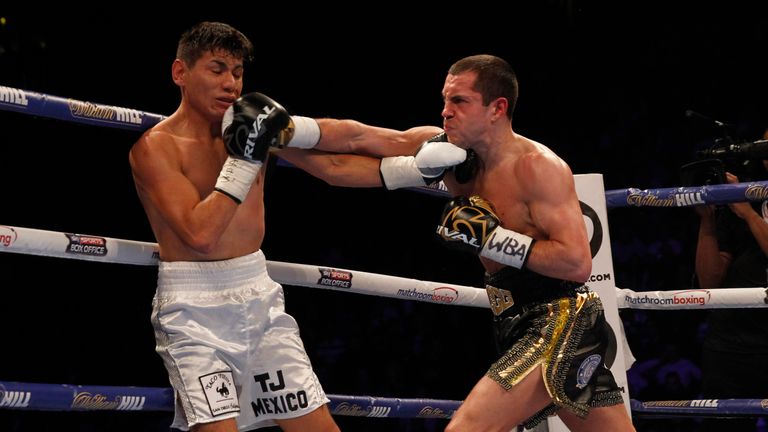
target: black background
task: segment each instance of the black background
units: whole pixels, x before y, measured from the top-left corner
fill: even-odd
[[[548,0],[512,3],[505,12],[480,3],[473,8],[420,14],[387,2],[342,9],[323,3],[282,12],[238,11],[239,4],[211,5],[231,12],[187,11],[168,15],[133,10],[131,4],[103,10],[8,13],[0,31],[0,85],[167,115],[177,107],[179,94],[169,74],[180,32],[202,19],[224,21],[243,31],[257,45],[256,58],[245,74],[245,90],[269,94],[297,115],[344,118],[400,129],[423,124],[440,125],[441,89],[447,67],[465,54],[492,53],[507,59],[517,71],[521,88],[514,130],[550,146],[568,161],[575,173],[602,173],[607,189],[678,186],[678,167],[694,159],[694,151],[710,145],[721,133],[708,122],[685,117],[688,109],[734,124],[728,133],[746,140],[757,140],[768,125],[768,15],[765,7],[728,2],[601,2]],[[101,385],[167,386],[166,374],[155,352],[149,316],[157,269],[0,253],[0,305],[3,321],[0,380]],[[287,308],[298,319],[308,351],[327,393],[462,400],[494,356],[487,312],[286,286]],[[433,241],[433,226],[444,200],[407,191],[334,188],[293,168],[271,166],[266,195],[268,233],[263,248],[269,260],[324,265],[481,287],[481,269],[475,260],[443,249]],[[97,128],[0,111],[0,224],[154,242],[133,187],[126,154],[140,133]],[[684,243],[683,251],[666,261],[668,279],[648,287],[616,264],[616,286],[635,289],[676,289],[690,280],[695,220],[687,209],[619,209],[611,212],[611,236],[615,243],[631,235],[675,237]],[[0,430],[104,430],[168,430],[169,413],[46,413],[0,411]],[[442,421],[339,418],[344,430],[442,430]]]

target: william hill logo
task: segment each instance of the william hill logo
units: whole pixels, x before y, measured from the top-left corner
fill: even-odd
[[[355,403],[341,402],[332,412],[332,414],[337,415],[367,417],[388,417],[392,407],[382,406],[369,406],[363,407]]]
[[[8,87],[0,86],[0,103],[20,106],[24,107],[28,106],[29,102],[26,93],[22,90],[12,88]]]
[[[705,204],[701,192],[687,192],[685,193],[678,193],[674,194],[675,202],[677,207],[691,206],[696,205]]]
[[[633,206],[667,207],[671,207],[675,206],[675,200],[671,198],[659,198],[659,197],[638,192],[632,192],[626,199],[628,205]]]
[[[0,387],[0,407],[15,408],[24,408],[28,407],[30,402],[31,396],[31,392],[19,391],[6,391]]]
[[[768,187],[761,185],[750,185],[745,192],[745,197],[746,199],[755,201],[764,200],[768,199]]]
[[[142,122],[142,115],[140,111],[124,108],[101,105],[92,103],[69,99],[68,104],[71,114],[75,117],[114,122],[140,125]]]
[[[144,406],[145,400],[145,396],[135,396],[117,395],[114,399],[110,400],[108,396],[99,393],[83,392],[79,392],[74,396],[71,408],[75,409],[92,410],[126,410],[133,411],[142,410]]]

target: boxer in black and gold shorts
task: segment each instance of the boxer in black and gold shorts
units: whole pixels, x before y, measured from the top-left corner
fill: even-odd
[[[507,267],[493,274],[486,274],[486,289],[494,316],[495,341],[501,356],[490,368],[485,375],[509,390],[540,365],[546,387],[554,402],[526,420],[523,425],[530,429],[560,408],[566,408],[582,418],[587,415],[589,407],[609,406],[622,403],[621,391],[618,387],[609,368],[615,356],[615,337],[605,318],[600,297],[585,285],[548,277],[523,269]]]

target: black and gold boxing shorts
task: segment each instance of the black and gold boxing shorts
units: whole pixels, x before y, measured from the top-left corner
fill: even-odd
[[[597,293],[591,292],[584,287],[571,296],[533,304],[526,304],[520,314],[496,322],[497,326],[512,324],[512,331],[503,331],[508,346],[500,358],[491,366],[486,375],[509,390],[540,365],[546,387],[554,402],[527,420],[522,425],[530,429],[560,408],[565,408],[581,417],[586,416],[590,407],[609,406],[623,403],[622,395],[607,364],[612,363],[616,347],[615,338],[605,318],[601,301]]]

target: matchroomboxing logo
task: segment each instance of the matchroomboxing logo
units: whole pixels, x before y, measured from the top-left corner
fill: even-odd
[[[0,225],[0,246],[7,247],[5,248],[11,247],[18,237],[18,234],[14,228],[9,226],[4,226]]]
[[[711,292],[707,290],[684,290],[686,291],[674,292],[672,299],[674,304],[689,304],[704,305],[709,303],[711,298]]]
[[[708,304],[711,298],[711,293],[707,290],[686,290],[684,291],[674,292],[670,298],[657,298],[646,295],[637,295],[632,296],[628,295],[625,296],[625,303],[632,304],[638,305],[642,304],[657,305],[698,305],[702,306]]]
[[[458,300],[459,296],[458,290],[450,287],[437,287],[431,291],[424,292],[413,289],[406,290],[404,289],[398,289],[396,295],[413,299],[435,302],[436,303],[450,304]]]
[[[450,287],[436,287],[433,291],[432,301],[440,303],[449,304],[454,302],[459,299],[459,295],[458,290]]]
[[[343,288],[348,289],[352,288],[352,280],[353,276],[352,272],[327,268],[317,268],[320,273],[320,277],[317,282],[317,285],[338,288]]]
[[[67,253],[94,256],[106,256],[108,251],[106,239],[101,237],[86,236],[75,234],[65,233],[65,235],[69,241],[65,251]]]
[[[20,106],[24,107],[28,106],[29,102],[26,93],[22,90],[1,86],[0,87],[0,104],[4,104]]]

